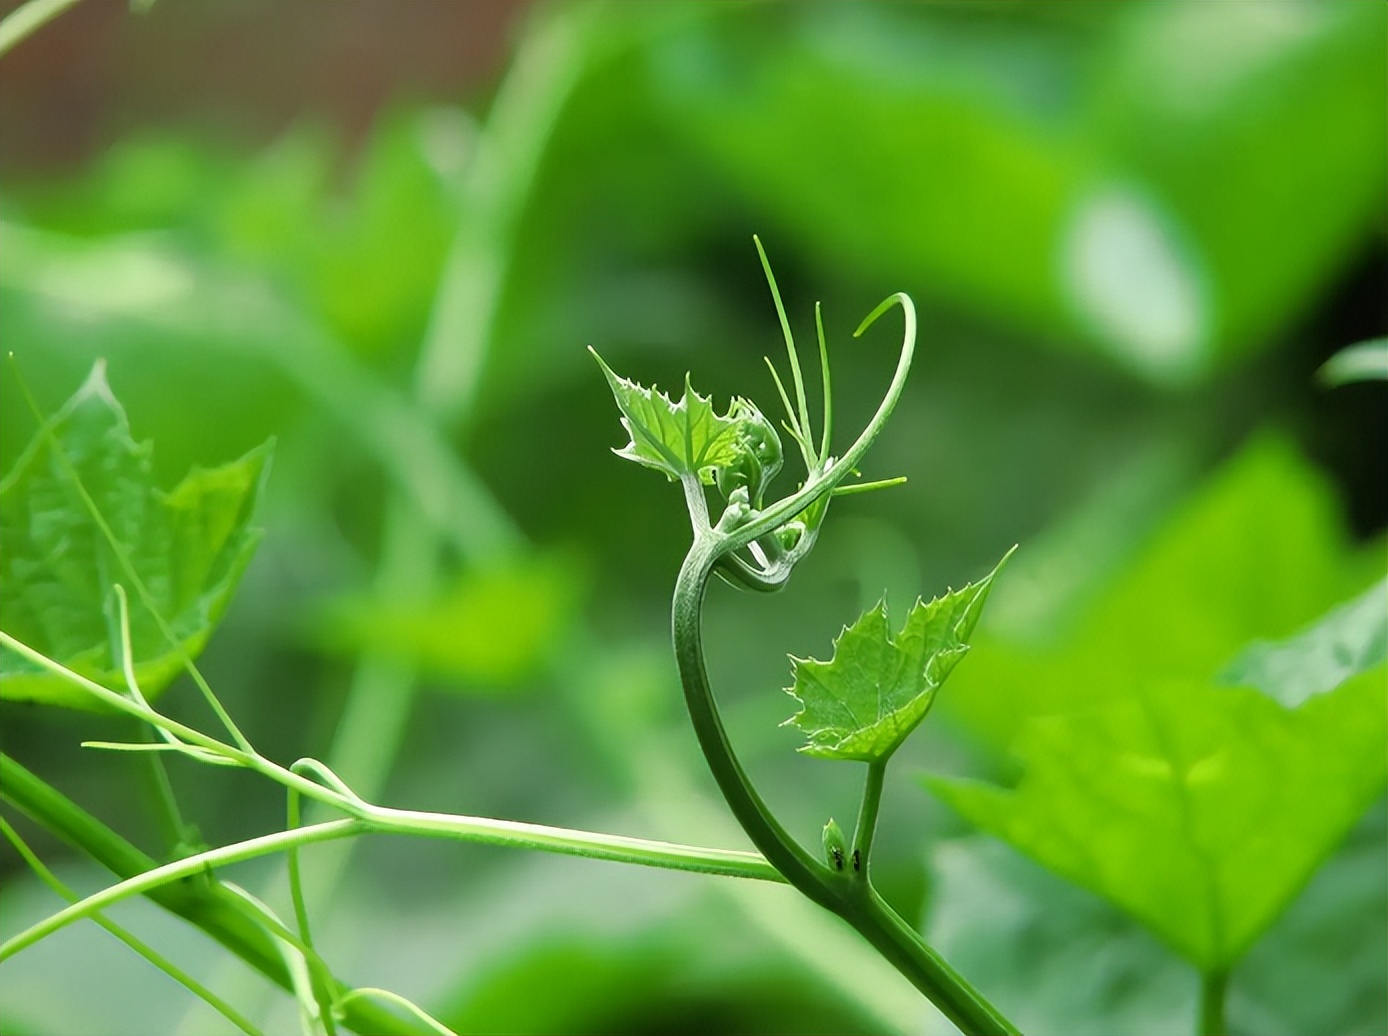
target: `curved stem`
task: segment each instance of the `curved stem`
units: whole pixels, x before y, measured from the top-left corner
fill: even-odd
[[[811,899],[833,910],[834,897],[830,895],[826,880],[831,872],[803,849],[775,819],[743,771],[725,731],[711,691],[704,662],[701,623],[703,599],[716,558],[729,552],[726,540],[714,533],[696,539],[679,573],[673,597],[672,636],[678,669],[693,727],[711,771],[733,813],[755,846],[789,883]]]
[[[871,421],[843,457],[811,476],[804,487],[738,528],[726,532],[699,522],[695,506],[705,504],[695,479],[687,479],[685,487],[695,531],[694,541],[677,577],[672,604],[672,635],[676,661],[693,727],[709,767],[729,807],[757,849],[803,895],[846,920],[966,1034],[1015,1034],[1019,1031],[896,914],[872,887],[866,872],[884,780],[885,760],[870,764],[854,840],[853,866],[840,874],[812,857],[777,821],[742,768],[724,728],[707,675],[702,646],[702,609],[710,576],[717,566],[736,583],[760,590],[778,587],[790,571],[756,574],[732,553],[785,523],[830,492],[856,466],[885,425],[902,392],[913,356],[916,331],[915,309],[908,296],[899,293],[888,298],[867,317],[854,334],[859,334],[895,303],[901,305],[906,318],[903,345],[892,381]]]
[[[720,554],[728,550],[728,540],[715,533],[696,540],[681,569],[674,594],[672,628],[676,660],[695,732],[708,764],[730,808],[757,849],[798,891],[851,924],[966,1035],[1015,1034],[1019,1031],[895,913],[873,888],[851,871],[836,873],[809,855],[779,824],[742,769],[725,731],[708,679],[702,649],[701,612],[709,576]],[[857,847],[875,819],[875,801],[880,801],[880,771],[875,793],[870,770],[868,793],[855,837]],[[871,834],[865,836],[870,849]]]

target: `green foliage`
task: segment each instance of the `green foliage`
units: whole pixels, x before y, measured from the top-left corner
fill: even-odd
[[[1138,1036],[1190,1032],[1197,990],[1187,965],[1109,902],[1059,878],[991,837],[977,834],[937,841],[929,850],[935,881],[926,935],[962,972],[991,974],[990,993],[1026,1033],[1036,1036]],[[1388,903],[1383,812],[1372,809],[1351,838],[1230,976],[1231,1031],[1276,1036],[1316,1033],[1338,1033],[1371,1036],[1388,1028],[1388,949],[1380,932]]]
[[[1350,677],[1380,665],[1388,655],[1388,579],[1372,586],[1360,596],[1332,610],[1306,630],[1282,642],[1258,641],[1248,646],[1219,676],[1227,684],[1257,688],[1291,709],[1314,696],[1332,691]]]
[[[713,485],[718,472],[750,462],[761,464],[744,428],[749,424],[762,434],[766,421],[747,400],[735,400],[726,415],[716,414],[710,397],[701,396],[686,379],[684,395],[675,403],[664,392],[637,384],[614,373],[595,351],[591,350],[609,383],[631,442],[615,451],[616,455],[662,472],[673,482],[686,475],[697,476],[704,485]],[[758,433],[756,443],[764,453],[768,448],[766,436]]]
[[[976,634],[977,658],[956,677],[948,711],[1004,750],[1029,719],[1103,704],[1117,689],[1158,679],[1209,681],[1255,640],[1287,638],[1382,575],[1382,553],[1347,544],[1331,488],[1285,439],[1267,434],[1254,440],[1178,507],[1129,563],[1107,578],[1107,584],[1083,602],[1075,619],[1047,641],[1030,642],[1025,632],[1005,635],[985,621]],[[1020,567],[995,598],[991,614],[1004,613],[1022,596],[1044,593],[1045,558],[1036,571]],[[1075,567],[1079,560],[1069,557],[1051,561]]]
[[[334,652],[349,654],[367,649],[379,655],[409,662],[461,689],[503,691],[536,674],[565,641],[581,595],[574,567],[561,558],[537,556],[464,573],[454,583],[428,599],[389,600],[351,597],[331,603],[314,625],[314,638]]]
[[[891,637],[885,599],[858,619],[835,640],[833,657],[829,662],[792,658],[795,684],[787,691],[802,704],[802,709],[788,721],[806,734],[809,742],[798,750],[816,757],[878,762],[889,758],[926,715],[941,685],[969,650],[968,641],[981,614],[994,579],[1011,554],[1011,550],[985,578],[926,602],[918,599],[899,634]]]
[[[972,823],[1130,912],[1203,972],[1223,971],[1239,960],[1382,792],[1385,774],[1382,748],[1388,733],[1382,706],[1383,669],[1366,673],[1292,711],[1256,691],[1177,682],[1109,686],[1109,704],[1035,721],[1016,746],[1025,774],[1014,791],[970,781],[931,780],[930,788]]]
[[[1385,786],[1384,742],[1388,734],[1383,708],[1385,598],[1381,582],[1284,643],[1252,645],[1227,664],[1254,633],[1286,635],[1303,623],[1308,608],[1336,600],[1382,563],[1344,548],[1322,488],[1285,446],[1268,440],[1253,446],[1173,521],[1143,558],[1097,602],[1067,639],[1048,652],[1020,649],[983,679],[1001,680],[992,709],[1011,696],[1013,745],[1024,775],[1012,791],[975,781],[932,780],[929,786],[966,819],[1129,912],[1206,974],[1222,972],[1241,959],[1350,830]],[[1274,521],[1265,509],[1269,499],[1278,503]]]
[[[160,491],[151,480],[151,446],[134,441],[125,414],[108,386],[101,363],[69,402],[46,423],[0,485],[0,628],[77,672],[112,688],[124,688],[119,632],[110,598],[111,584],[125,584],[131,603],[131,640],[134,671],[146,696],[157,695],[204,645],[226,607],[260,537],[250,525],[271,455],[268,444],[221,468],[193,470],[173,491]],[[9,651],[0,653],[0,695],[6,698],[92,708],[90,697]]]
[[[945,573],[982,571],[1016,539],[1026,544],[990,597],[934,718],[894,755],[896,767],[928,765],[999,781],[1015,777],[1003,752],[1103,730],[1116,768],[1160,756],[1142,703],[1200,747],[1248,730],[1279,745],[1290,778],[1325,781],[1327,825],[1347,812],[1360,733],[1341,754],[1346,773],[1332,780],[1292,749],[1347,708],[1343,678],[1381,654],[1382,549],[1352,547],[1340,511],[1373,529],[1382,514],[1371,453],[1381,436],[1360,438],[1360,470],[1346,456],[1381,380],[1332,395],[1305,382],[1306,366],[1346,342],[1383,333],[1361,278],[1381,261],[1385,144],[1382,41],[1388,7],[1342,0],[1316,4],[604,4],[537,6],[518,33],[486,16],[446,82],[411,50],[407,68],[389,67],[387,33],[414,31],[449,5],[372,23],[350,110],[334,108],[343,48],[360,29],[351,17],[319,49],[286,46],[295,6],[173,5],[152,19],[90,21],[89,0],[4,58],[24,84],[49,77],[42,49],[82,52],[95,28],[120,60],[92,63],[48,100],[24,86],[4,93],[9,139],[0,168],[0,335],[15,350],[45,414],[104,356],[141,438],[154,441],[152,483],[172,487],[194,465],[277,437],[271,539],[203,666],[276,759],[318,752],[367,799],[731,844],[738,833],[710,800],[671,671],[660,571],[687,545],[678,522],[618,520],[630,473],[606,460],[611,411],[596,394],[583,341],[622,358],[624,368],[703,372],[701,384],[724,401],[698,434],[749,417],[741,390],[769,405],[734,461],[698,472],[757,523],[773,497],[784,428],[813,481],[831,458],[794,355],[769,386],[761,357],[780,348],[762,295],[743,264],[753,230],[771,235],[796,331],[814,333],[806,292],[814,284],[832,336],[885,286],[921,302],[922,354],[874,462],[912,482],[886,498],[783,507],[713,570],[742,589],[796,584],[772,604],[709,588],[705,632],[730,742],[816,866],[834,868],[818,829],[828,814],[848,817],[860,770],[806,765],[775,725],[788,711],[776,643],[806,656],[890,588],[906,604]],[[349,869],[344,844],[303,854],[308,904],[334,937],[319,944],[353,974],[425,975],[432,1000],[461,1031],[905,1031],[922,1023],[920,998],[848,927],[820,916],[820,926],[787,923],[808,902],[745,885],[573,861],[519,867],[509,850],[364,839]],[[952,842],[953,813],[900,789],[889,771],[870,877],[911,923],[923,895],[933,904],[929,937],[957,969],[1030,1033],[1189,1031],[1193,977],[1128,911],[974,835]],[[1386,1030],[1383,826],[1360,825],[1364,857],[1341,854],[1241,961],[1229,981],[1231,1032],[1373,1036]],[[60,730],[99,728],[91,737],[131,738],[115,721],[0,703],[6,750],[71,790],[93,813],[59,823],[0,782],[3,811],[42,856],[58,837],[99,858],[112,830],[140,832],[154,857],[179,854],[169,803],[151,795],[146,766],[161,757],[61,752]],[[86,925],[1,965],[0,1012],[28,1031],[211,1030],[152,970],[143,981],[68,949]],[[284,804],[271,794],[238,796],[233,808],[201,810],[219,782],[190,763],[245,759],[204,746],[170,768],[186,819],[214,846],[283,824]],[[287,981],[288,942],[241,903],[205,895],[218,875],[161,889],[275,982]],[[136,648],[171,651],[109,558],[79,597],[99,677],[122,690],[110,583],[123,582],[134,611]],[[843,430],[880,399],[873,342],[834,371],[839,455]],[[0,365],[0,474],[13,469],[33,430],[13,373]],[[1181,840],[1160,847],[1111,883],[1139,903],[1191,854]],[[0,911],[0,939],[53,912],[31,880],[7,877],[31,908]],[[872,825],[844,823],[835,895],[860,887],[851,861]],[[1383,371],[1381,345],[1330,361],[1322,382]],[[0,689],[40,679],[20,653],[0,646]],[[249,54],[257,74],[229,90],[220,65],[197,56]],[[348,1027],[391,1032],[391,1011],[354,999]],[[697,463],[679,425],[704,396],[674,389],[680,469]],[[1337,475],[1333,492],[1295,447],[1265,431],[1274,419]],[[250,1014],[264,1031],[289,1031],[296,1001]],[[1257,895],[1293,881],[1274,847]],[[1200,487],[1205,472],[1233,443],[1258,443]],[[1169,897],[1173,914],[1205,911],[1201,890]],[[1234,802],[1235,785],[1204,788],[1201,809]],[[81,120],[52,119],[53,103],[83,96]],[[514,70],[495,85],[501,39],[515,44]],[[10,541],[0,545],[7,636]],[[74,521],[90,521],[81,499],[65,504]],[[361,806],[327,795],[334,816]]]
[[[1384,157],[1376,89],[1383,76],[1383,8],[1354,2],[1315,4],[1098,4],[1067,18],[1057,5],[1038,6],[1030,32],[956,9],[831,4],[759,11],[729,28],[710,22],[665,43],[648,87],[689,147],[728,181],[737,200],[798,232],[805,249],[832,268],[851,256],[869,273],[910,268],[932,291],[1008,322],[1036,345],[1091,348],[1141,377],[1170,384],[1203,381],[1237,354],[1272,342],[1265,332],[1303,307],[1331,256],[1353,254],[1360,222],[1380,210]],[[1320,199],[1315,212],[1293,225],[1268,217],[1307,196]]]

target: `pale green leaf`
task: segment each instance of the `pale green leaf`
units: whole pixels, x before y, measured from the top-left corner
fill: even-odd
[[[802,730],[809,740],[799,751],[819,757],[875,762],[888,758],[926,715],[941,684],[968,651],[968,640],[978,619],[995,576],[1011,555],[1011,550],[985,578],[926,603],[918,599],[899,634],[890,636],[885,599],[838,636],[831,662],[792,658],[795,682],[789,693],[802,703],[802,710],[787,721]]]
[[[694,391],[687,378],[683,397],[675,403],[662,391],[645,387],[618,375],[590,348],[606,376],[622,416],[621,420],[632,441],[616,451],[617,455],[663,472],[672,482],[686,475],[697,475],[704,484],[712,484],[717,471],[739,463],[748,454],[736,403],[725,416],[716,414],[711,399]]]
[[[1318,380],[1330,387],[1363,381],[1388,380],[1388,338],[1378,338],[1344,348],[1324,363],[1317,373]]]
[[[163,492],[153,484],[151,445],[134,441],[124,412],[108,385],[100,362],[81,388],[36,436],[0,485],[0,628],[58,662],[111,688],[124,690],[115,613],[110,603],[113,584],[125,585],[130,604],[132,655],[142,692],[152,698],[203,648],[253,553],[260,533],[248,525],[267,473],[270,443],[218,469],[194,469],[173,491]],[[0,697],[94,708],[86,694],[11,652],[0,653]],[[151,608],[167,623],[172,642]],[[93,508],[111,534],[102,531]]]
[[[1226,683],[1257,688],[1283,704],[1293,708],[1313,696],[1331,691],[1345,680],[1383,662],[1388,655],[1388,580],[1382,580],[1354,599],[1335,608],[1303,632],[1280,642],[1258,641],[1250,645],[1221,673],[1220,679]]]
[[[1025,773],[1015,790],[972,781],[932,780],[928,786],[969,821],[1077,884],[1100,894],[1136,918],[1201,971],[1219,971],[1234,965],[1283,910],[1381,793],[1385,782],[1384,667],[1379,666],[1290,711],[1257,691],[1191,682],[1154,682],[1114,688],[1107,704],[1032,721],[1017,744]]]

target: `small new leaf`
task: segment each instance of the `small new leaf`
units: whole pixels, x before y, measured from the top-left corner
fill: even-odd
[[[658,390],[645,387],[618,375],[590,348],[608,381],[622,416],[621,421],[632,440],[625,447],[614,451],[617,455],[663,472],[673,482],[688,474],[697,475],[703,484],[712,485],[717,471],[739,462],[746,452],[742,432],[743,421],[737,415],[735,406],[725,415],[715,414],[711,399],[694,391],[687,378],[683,397],[677,403]]]
[[[205,644],[227,604],[260,538],[249,522],[264,481],[270,454],[269,443],[224,467],[193,470],[173,491],[163,492],[153,483],[150,445],[132,439],[127,419],[99,364],[71,400],[42,429],[0,483],[0,628],[61,664],[108,687],[124,691],[117,625],[109,606],[113,584],[124,584],[129,595],[132,656],[136,677],[146,698],[153,698]],[[0,697],[91,709],[97,707],[85,693],[11,652],[0,652]]]
[[[964,655],[995,576],[1011,555],[1011,550],[985,578],[926,603],[918,600],[897,637],[890,636],[885,599],[839,635],[831,662],[791,658],[796,682],[787,692],[802,703],[802,710],[786,722],[805,732],[809,742],[798,750],[817,757],[875,762],[887,759],[926,715],[940,686]]]

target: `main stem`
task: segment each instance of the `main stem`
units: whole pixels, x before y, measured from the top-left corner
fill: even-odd
[[[866,880],[858,880],[852,871],[837,873],[809,855],[777,822],[740,765],[722,723],[705,669],[701,624],[703,602],[712,568],[728,545],[716,532],[697,536],[678,576],[673,598],[672,631],[676,660],[691,720],[710,769],[731,810],[757,849],[802,894],[847,921],[964,1033],[973,1036],[1019,1033],[1017,1029],[895,913]],[[864,831],[861,817],[854,845],[870,848],[871,834]],[[873,773],[869,775],[869,791],[874,800],[880,793],[880,771],[876,792],[872,792]]]

